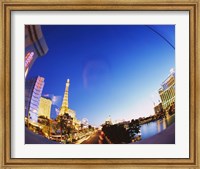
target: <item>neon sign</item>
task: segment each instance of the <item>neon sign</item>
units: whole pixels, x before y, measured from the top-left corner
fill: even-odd
[[[27,69],[29,66],[33,58],[34,54],[34,52],[28,52],[26,56],[25,57],[25,68]]]

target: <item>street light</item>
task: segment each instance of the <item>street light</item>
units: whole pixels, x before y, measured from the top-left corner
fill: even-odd
[[[62,128],[63,116],[61,114],[60,119],[60,126],[61,138],[61,143],[62,141]]]

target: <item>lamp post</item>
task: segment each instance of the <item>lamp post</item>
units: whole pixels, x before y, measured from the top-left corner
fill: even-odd
[[[60,126],[61,138],[61,143],[62,141],[62,126],[63,120],[63,116],[61,114],[60,119]]]

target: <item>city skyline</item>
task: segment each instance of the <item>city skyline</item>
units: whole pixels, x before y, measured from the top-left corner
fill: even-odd
[[[143,25],[78,25],[62,25],[58,26],[48,25],[46,26],[41,26],[49,49],[48,53],[43,57],[36,60],[29,73],[27,79],[31,77],[39,75],[45,78],[45,84],[42,95],[53,95],[58,96],[57,106],[61,107],[66,81],[70,78],[69,99],[69,108],[75,110],[78,119],[88,118],[90,124],[97,126],[101,124],[111,115],[112,120],[122,119],[129,120],[141,117],[146,117],[154,114],[153,103],[159,100],[158,95],[158,90],[161,86],[160,85],[166,78],[169,74],[171,68],[175,68],[175,51],[157,32],[161,34],[175,47],[175,25],[156,25],[150,27],[157,31],[155,32]]]

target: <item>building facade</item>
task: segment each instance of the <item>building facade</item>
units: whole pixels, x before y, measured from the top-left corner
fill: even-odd
[[[38,116],[43,116],[48,118],[49,120],[50,118],[51,108],[52,104],[52,100],[49,98],[45,97],[41,97],[40,100],[38,112]]]
[[[45,82],[44,84],[44,78],[39,76],[37,76],[37,77],[26,80],[25,85],[25,117],[29,118],[27,119],[33,122],[37,122],[38,120],[38,110],[41,96]]]
[[[175,102],[175,73],[173,70],[164,82],[163,82],[161,86],[162,86],[159,90],[159,94],[162,101],[162,106],[164,110],[166,110],[170,108],[170,106],[174,104]]]
[[[25,79],[27,75],[32,66],[37,58],[43,56],[48,52],[48,48],[44,37],[41,28],[41,26],[37,25],[25,25]]]
[[[154,111],[156,115],[162,112],[163,110],[162,103],[157,104],[159,105],[154,106]]]

